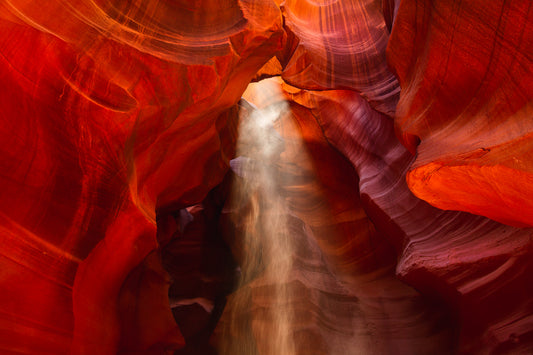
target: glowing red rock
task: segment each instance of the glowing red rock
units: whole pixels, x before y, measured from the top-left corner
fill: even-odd
[[[532,311],[529,300],[533,291],[531,280],[533,265],[531,258],[531,238],[533,230],[509,227],[485,218],[461,212],[445,211],[434,208],[411,194],[403,178],[413,159],[406,149],[395,139],[392,121],[387,117],[373,110],[368,103],[356,94],[348,91],[335,91],[310,93],[291,89],[293,100],[306,106],[320,124],[327,140],[350,160],[358,173],[361,198],[364,209],[378,231],[388,238],[399,256],[395,271],[399,277],[426,295],[431,295],[445,301],[460,324],[458,353],[499,352],[505,350],[518,352],[530,347],[529,333],[531,329],[524,322]]]
[[[170,345],[181,346],[183,342],[175,324],[167,322],[171,317],[168,303],[166,316],[155,303],[155,315],[142,327],[159,329],[159,333],[128,339],[121,332],[119,310],[137,307],[125,298],[126,305],[119,305],[119,294],[129,274],[158,244],[156,238],[156,209],[167,209],[199,202],[211,188],[221,181],[233,149],[231,120],[236,112],[231,109],[254,74],[280,46],[282,38],[280,10],[270,3],[205,2],[192,8],[187,4],[153,2],[145,6],[138,2],[97,3],[52,1],[45,6],[23,0],[1,4],[0,38],[2,89],[0,97],[4,123],[1,128],[2,182],[5,193],[0,201],[5,235],[1,266],[7,276],[1,280],[6,299],[0,305],[3,316],[2,350],[30,353],[48,353],[105,354],[135,348],[139,351]]]
[[[226,210],[234,225],[232,234],[243,235],[237,242],[242,270],[250,267],[254,270],[253,277],[229,297],[227,308],[220,321],[217,337],[223,354],[246,353],[246,349],[258,349],[259,353],[332,354],[356,352],[387,354],[400,347],[406,354],[449,353],[453,345],[452,326],[444,310],[394,278],[395,253],[383,234],[378,232],[364,211],[357,184],[358,178],[351,164],[330,145],[317,120],[317,116],[344,118],[317,111],[292,103],[276,124],[284,143],[279,159],[273,163],[263,159],[260,164],[272,165],[264,168],[279,171],[280,177],[272,183],[280,190],[281,202],[264,194],[271,192],[257,172],[251,174],[253,180],[263,183],[246,185],[254,191],[246,198],[236,191],[237,197],[228,200]],[[283,216],[275,213],[281,209],[288,216],[285,222],[290,234],[290,242],[284,247],[293,257],[294,262],[287,266],[288,270],[276,267],[277,260],[271,260],[268,254],[272,241],[281,242],[271,233],[261,234],[265,229],[275,231],[279,234],[287,233],[283,227],[269,227],[270,220],[282,224]],[[276,337],[276,329],[282,329],[291,337],[281,352],[271,340]],[[275,296],[289,289],[287,298],[280,302]],[[246,144],[257,145],[255,138]],[[275,99],[270,102],[271,107],[277,105]],[[276,206],[272,212],[268,207],[272,205]],[[283,314],[291,314],[285,320]],[[292,96],[297,103],[303,102]],[[273,268],[274,276],[268,271]]]
[[[445,1],[403,2],[399,9],[388,50],[388,58],[401,83],[402,91],[396,114],[396,126],[403,143],[413,152],[417,151],[417,158],[407,175],[409,187],[417,196],[442,209],[460,210],[482,215],[507,224],[518,226],[533,226],[533,108],[532,104],[533,84],[531,49],[533,45],[533,14],[529,1],[504,2],[496,1],[486,5],[482,0],[452,5]]]
[[[221,231],[241,266],[249,250],[239,236],[239,217],[255,213],[262,200],[259,193],[237,203],[207,193],[228,177],[219,189],[229,189],[228,162],[236,156],[238,101],[250,81],[276,74],[292,85],[257,105],[263,107],[283,97],[288,100],[296,126],[285,116],[278,135],[286,141],[284,154],[271,162],[286,179],[276,185],[288,203],[288,221],[297,246],[291,281],[277,282],[259,268],[229,298],[228,306],[215,333],[214,344],[229,333],[234,341],[252,342],[262,353],[272,352],[272,311],[283,310],[273,296],[280,284],[288,285],[295,318],[286,324],[284,340],[291,339],[295,352],[348,353],[355,349],[370,353],[532,353],[532,230],[523,227],[533,225],[533,143],[531,51],[533,44],[533,13],[527,1],[460,2],[434,1],[267,1],[263,0],[147,1],[52,1],[4,0],[0,5],[0,184],[0,353],[90,354],[192,352],[212,351],[206,343],[232,279],[233,262],[219,249]],[[227,331],[231,313],[254,322]],[[183,268],[168,261],[185,256],[194,259]],[[204,211],[182,212],[203,200]],[[188,269],[202,281],[181,276]],[[236,306],[235,299],[245,300],[245,307]],[[386,58],[397,78],[387,69]]]
[[[394,114],[399,88],[396,79],[388,69],[385,56],[385,49],[387,45],[389,34],[383,15],[381,1],[364,1],[351,0],[343,2],[335,1],[285,1],[282,6],[287,31],[295,37],[292,52],[284,55],[281,60],[285,65],[282,74],[283,79],[294,86],[312,90],[331,89],[354,89],[361,93],[374,107],[390,115]]]

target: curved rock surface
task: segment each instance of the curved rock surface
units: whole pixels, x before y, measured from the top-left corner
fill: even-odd
[[[412,151],[416,149],[417,157],[407,175],[409,187],[417,196],[442,209],[462,210],[486,216],[500,222],[517,226],[533,226],[533,119],[533,74],[532,70],[533,14],[530,3],[526,1],[509,2],[495,1],[486,6],[482,1],[459,2],[453,5],[446,1],[420,1],[401,4],[399,9],[388,50],[388,58],[400,81],[402,92],[396,113],[396,127],[403,143]]]
[[[167,304],[165,313],[156,310],[143,327],[160,329],[149,335],[137,337],[134,331],[123,347],[120,311],[133,305],[119,296],[128,285],[127,276],[158,244],[156,237],[156,210],[174,209],[200,202],[211,188],[221,181],[233,153],[234,105],[255,73],[282,44],[281,11],[269,2],[198,2],[194,4],[165,2],[71,2],[58,0],[43,4],[26,1],[6,1],[1,3],[0,36],[2,91],[0,97],[3,122],[1,129],[1,179],[4,192],[0,201],[3,221],[2,276],[2,352],[113,354],[120,350],[146,351],[162,347],[177,348],[184,344]]]
[[[529,1],[344,1],[210,0],[52,1],[5,0],[0,3],[0,183],[0,354],[449,354],[528,354],[533,352],[533,261],[533,154],[532,85],[533,9]],[[247,84],[271,76],[280,77],[255,84]]]
[[[311,111],[294,102],[273,123],[283,144],[270,160],[260,150],[248,158],[254,162],[240,163],[237,171],[244,181],[235,183],[240,187],[232,191],[238,196],[228,199],[227,216],[232,222],[231,235],[239,235],[239,258],[246,282],[230,297],[216,333],[217,343],[223,354],[277,354],[282,353],[305,354],[342,354],[346,353],[379,354],[393,353],[398,349],[411,354],[449,354],[454,347],[453,322],[443,304],[423,296],[394,277],[395,255],[390,243],[367,216],[359,196],[358,177],[350,162],[330,145]],[[275,181],[263,181],[258,164],[264,164],[263,169],[278,176]],[[287,254],[292,262],[282,267],[278,256]],[[261,110],[267,112],[278,103],[272,98]],[[276,334],[280,328],[290,337],[286,340]],[[258,145],[258,137],[244,144]],[[237,151],[257,151],[248,146]],[[273,189],[278,190],[279,199],[273,198]],[[281,225],[271,226],[272,221],[277,221]],[[287,241],[278,236],[288,234]],[[275,249],[274,258],[268,253]],[[270,133],[260,130],[263,136]],[[277,248],[281,243],[283,250]]]
[[[282,6],[285,22],[285,27],[289,34],[289,45],[281,59],[283,65],[282,78],[293,86],[312,90],[335,89],[352,89],[361,93],[377,109],[393,116],[400,88],[396,79],[388,69],[385,54],[389,33],[383,13],[381,1],[362,1],[350,0],[348,1],[284,1]]]
[[[510,227],[482,217],[462,212],[444,211],[437,209],[418,199],[410,192],[404,178],[414,157],[395,139],[392,121],[387,117],[373,110],[368,103],[355,93],[347,91],[336,91],[313,93],[291,89],[291,98],[305,106],[320,125],[327,140],[348,158],[358,173],[360,195],[365,211],[376,227],[396,249],[398,256],[396,272],[399,277],[426,295],[436,297],[448,305],[460,325],[458,351],[462,353],[499,353],[499,346],[508,348],[511,353],[523,351],[522,346],[531,347],[529,336],[531,329],[522,322],[528,318],[531,311],[530,300],[533,289],[531,285],[531,240],[533,229]]]

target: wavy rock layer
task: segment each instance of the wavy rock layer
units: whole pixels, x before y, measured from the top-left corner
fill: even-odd
[[[432,295],[442,300],[449,306],[461,325],[458,350],[462,353],[488,353],[501,351],[499,347],[518,352],[531,347],[530,328],[523,323],[532,311],[530,301],[533,290],[531,286],[531,238],[533,230],[510,227],[482,217],[461,212],[441,211],[414,197],[407,187],[404,177],[413,159],[406,149],[395,139],[391,120],[371,108],[367,102],[352,92],[340,91],[309,93],[292,90],[292,99],[308,107],[313,117],[317,118],[328,141],[348,158],[358,173],[360,194],[365,211],[380,232],[395,246],[399,257],[395,272],[399,277],[426,295]]]
[[[70,2],[57,0],[43,4],[27,1],[6,1],[1,4],[0,30],[0,70],[4,85],[0,96],[3,121],[0,146],[3,193],[1,202],[3,238],[1,253],[3,300],[0,304],[2,328],[2,352],[43,353],[109,354],[134,349],[141,352],[160,347],[178,348],[184,344],[167,304],[165,314],[158,305],[145,306],[157,308],[142,326],[150,335],[138,329],[129,333],[121,329],[121,314],[144,300],[138,292],[135,299],[121,297],[131,284],[132,292],[139,286],[128,276],[158,244],[156,237],[156,210],[173,209],[200,202],[211,188],[221,181],[233,153],[234,105],[255,73],[281,45],[282,35],[280,10],[268,2],[199,2],[195,4],[162,2]],[[145,297],[160,297],[164,290]]]
[[[532,85],[533,9],[528,1],[301,1],[228,0],[166,1],[50,1],[6,0],[0,3],[0,184],[0,352],[7,354],[137,354],[281,353],[332,354],[380,354],[399,353],[523,354],[533,353],[532,298],[533,155]],[[239,117],[254,123],[253,112],[279,106],[282,101],[288,110],[258,138],[268,138],[275,148],[269,157],[239,153],[238,140],[252,147],[260,142],[238,128]],[[279,74],[271,92],[263,86],[244,95],[257,107],[239,101],[250,81]],[[269,185],[257,186],[257,175],[268,167]],[[276,235],[271,217],[283,221],[286,230]],[[240,183],[247,187],[238,199],[234,187]],[[275,332],[275,324],[284,324],[283,332]]]
[[[385,53],[389,35],[382,9],[381,1],[351,1],[285,1],[282,6],[286,29],[292,38],[286,51],[281,57],[281,62],[285,64],[282,73],[283,79],[294,86],[311,90],[332,89],[353,89],[361,93],[377,109],[393,116],[398,96],[399,88],[397,80],[387,68]]]
[[[528,1],[511,2],[495,1],[486,6],[480,0],[450,4],[446,1],[418,1],[400,5],[388,50],[389,60],[401,83],[402,91],[396,114],[396,126],[403,143],[414,152],[416,147],[417,157],[407,175],[409,187],[417,196],[440,208],[466,211],[485,216],[504,223],[519,226],[533,226],[533,155],[533,108],[532,103],[533,81],[531,48],[533,44],[533,11]]]
[[[243,235],[235,245],[240,251],[241,269],[253,268],[253,276],[230,297],[218,328],[217,341],[224,354],[270,354],[283,353],[306,354],[343,354],[347,353],[380,354],[393,353],[396,348],[411,354],[448,354],[454,347],[452,320],[448,318],[445,306],[423,296],[394,277],[395,254],[385,235],[379,232],[365,213],[360,197],[356,172],[348,161],[328,143],[311,111],[295,103],[274,123],[284,145],[273,162],[263,159],[258,164],[271,164],[276,173],[275,187],[285,204],[277,205],[265,184],[251,185],[248,197],[230,198],[226,217],[232,221],[231,235]],[[261,235],[264,228],[262,219],[269,223],[280,218],[277,213],[280,208],[285,208],[282,213],[289,216],[285,221],[290,241],[283,247],[289,250],[292,263],[286,271],[278,267],[279,258],[269,256],[271,234]],[[255,164],[243,164],[237,171],[245,179],[261,180]],[[280,326],[290,336],[292,343],[284,348],[276,347],[279,337],[276,333]],[[285,322],[278,312],[291,314]],[[269,106],[261,109],[266,111],[277,103],[274,98]],[[274,211],[270,210],[270,202],[277,207]],[[259,250],[260,258],[252,254]],[[240,186],[247,181],[234,183]],[[277,256],[284,251],[277,250]],[[275,297],[284,296],[281,301]],[[259,248],[253,243],[261,243]]]

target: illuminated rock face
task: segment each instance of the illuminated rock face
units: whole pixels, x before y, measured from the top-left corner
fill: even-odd
[[[0,155],[0,229],[0,352],[30,354],[281,353],[272,343],[282,344],[287,354],[522,354],[533,353],[533,248],[533,76],[532,72],[533,10],[528,1],[357,1],[111,1],[46,1],[7,0],[0,3]],[[244,196],[236,193],[237,183],[258,180],[251,157],[237,149],[240,123],[253,120],[255,110],[274,107],[282,101],[288,107],[264,134],[279,142],[276,159],[256,163],[270,166],[270,193],[255,184]],[[266,242],[273,214],[265,201],[275,193],[283,204],[285,232],[292,244],[283,277],[272,277],[277,254]],[[251,80],[270,76],[281,77],[244,94],[255,107],[239,101]],[[282,335],[274,331],[281,318],[284,325]]]
[[[402,95],[396,113],[397,132],[403,143],[411,150],[417,152],[417,157],[407,176],[408,185],[414,194],[439,208],[461,210],[483,215],[506,224],[524,227],[533,225],[532,190],[532,137],[533,125],[531,49],[533,42],[533,15],[528,2],[514,2],[496,1],[486,7],[477,0],[450,7],[446,2],[420,1],[400,7],[388,50],[389,60],[401,83]]]

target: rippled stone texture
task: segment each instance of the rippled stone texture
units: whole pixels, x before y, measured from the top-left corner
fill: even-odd
[[[407,175],[409,187],[417,196],[442,209],[462,210],[485,216],[504,223],[519,226],[533,226],[533,73],[531,69],[533,62],[531,50],[533,46],[533,11],[529,1],[494,1],[487,4],[482,1],[470,1],[451,4],[447,1],[404,2],[399,8],[388,50],[388,58],[401,83],[402,91],[396,114],[396,126],[403,143],[418,156]]]
[[[532,282],[531,240],[533,229],[510,227],[482,217],[462,212],[444,211],[435,208],[413,196],[407,186],[404,177],[414,157],[394,138],[393,123],[389,118],[373,110],[368,103],[356,94],[348,91],[336,91],[313,93],[291,89],[291,99],[305,106],[320,124],[326,139],[349,159],[356,170],[359,178],[359,191],[364,210],[375,226],[395,248],[398,258],[396,269],[397,276],[427,296],[432,296],[445,302],[456,319],[458,353],[487,353],[507,351],[521,353],[531,348],[530,329],[526,321],[532,312],[530,301],[533,291]]]
[[[389,34],[383,14],[382,1],[359,1],[355,0],[341,1],[285,1],[282,5],[286,28],[292,41],[280,61],[284,64],[282,75],[283,79],[294,86],[312,90],[331,89],[352,89],[360,92],[375,108],[393,116],[399,89],[396,79],[387,68],[385,53]]]
[[[282,48],[281,11],[269,2],[204,1],[176,3],[164,1],[101,2],[56,0],[45,3],[26,1],[3,1],[0,16],[1,135],[1,178],[3,192],[0,204],[2,223],[2,299],[0,303],[1,348],[7,352],[40,353],[113,354],[120,350],[176,349],[184,344],[168,305],[145,304],[152,314],[147,318],[134,318],[135,322],[146,321],[128,334],[121,330],[121,312],[135,311],[137,306],[127,297],[120,297],[131,286],[133,291],[139,286],[130,273],[158,244],[156,237],[156,211],[184,207],[201,201],[210,189],[221,181],[233,153],[235,104],[251,79],[272,53]],[[145,282],[165,286],[164,278]],[[145,296],[159,300],[163,290]]]
[[[291,114],[278,129],[288,148],[275,164],[285,180],[277,181],[281,196],[288,201],[288,221],[295,245],[288,283],[259,272],[232,293],[211,343],[226,349],[220,339],[235,337],[265,353],[271,351],[271,310],[279,310],[271,291],[287,285],[294,318],[287,323],[295,352],[341,354],[357,350],[372,354],[404,353],[525,354],[533,352],[532,263],[533,209],[532,83],[533,11],[528,1],[346,1],[209,0],[51,1],[5,0],[0,3],[0,184],[0,352],[10,354],[208,353],[215,350],[206,344],[236,275],[246,253],[235,220],[250,212],[248,205],[233,205],[221,195],[214,204],[212,188],[228,189],[230,159],[235,158],[238,109],[236,105],[250,81],[278,74],[282,79]],[[231,313],[257,322],[227,331]],[[235,260],[224,249],[222,233]]]
[[[222,344],[222,354],[271,354],[282,353],[305,354],[390,354],[401,348],[403,353],[418,354],[449,354],[454,346],[453,325],[445,306],[421,295],[394,277],[395,253],[385,234],[379,232],[366,214],[360,197],[357,174],[350,163],[329,144],[311,110],[293,102],[274,124],[283,143],[275,161],[262,160],[255,164],[245,164],[237,169],[244,179],[254,179],[248,183],[253,191],[245,196],[229,200],[226,210],[233,223],[232,234],[242,235],[237,244],[245,255],[240,258],[242,270],[247,270],[247,258],[253,261],[253,276],[230,297],[218,329],[217,342]],[[288,216],[284,221],[290,238],[287,246],[292,262],[286,271],[276,265],[280,261],[269,257],[270,240],[278,238],[270,234],[262,235],[265,225],[281,218],[277,214],[281,208],[282,214]],[[253,181],[260,181],[257,164],[268,164],[278,178],[272,182],[285,203],[276,200],[264,184],[253,185]],[[280,327],[290,336],[292,343],[281,350],[276,347],[277,331]],[[270,99],[265,111],[276,104],[280,97]],[[282,302],[275,299],[280,292],[288,292]],[[277,313],[290,314],[285,320]],[[275,228],[282,235],[285,228]],[[256,139],[246,144],[256,145]],[[246,152],[256,150],[240,148]],[[258,249],[254,243],[262,244]],[[257,90],[265,91],[260,85]],[[246,168],[254,170],[241,172]]]

